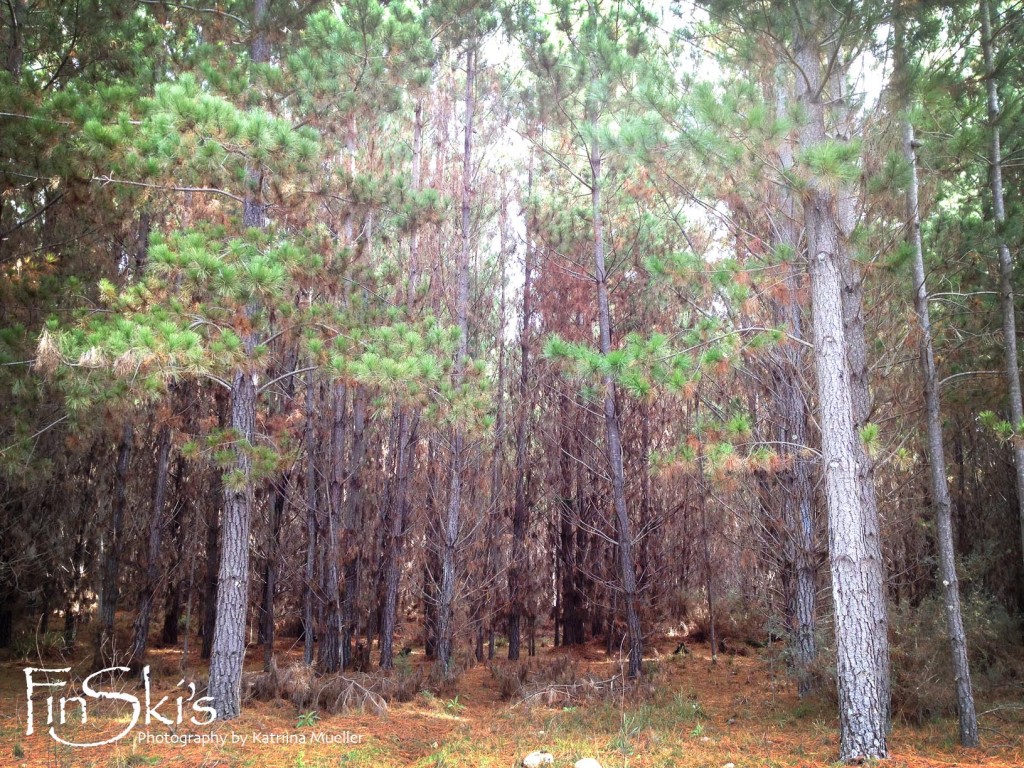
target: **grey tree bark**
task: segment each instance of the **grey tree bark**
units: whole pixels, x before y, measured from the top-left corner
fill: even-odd
[[[637,606],[637,583],[633,560],[633,541],[626,499],[623,458],[620,431],[616,406],[616,384],[611,374],[604,378],[604,414],[607,452],[612,481],[616,532],[617,557],[620,585],[628,633],[629,656],[628,673],[631,678],[639,677],[642,669],[642,635]],[[592,101],[587,108],[587,119],[593,133],[589,153],[595,270],[595,281],[598,303],[599,349],[603,356],[611,352],[611,322],[604,248],[604,237],[601,207],[602,162],[600,146],[597,137],[597,115],[595,106]]]
[[[503,332],[507,315],[505,277],[506,263],[509,247],[508,218],[507,214],[508,196],[503,194],[499,216],[499,272],[501,284],[499,296],[499,327],[502,331],[498,339],[498,373],[495,397],[496,414],[491,468],[490,491],[484,537],[485,558],[482,581],[474,610],[475,621],[477,625],[475,654],[478,661],[484,661],[484,624],[493,632],[493,583],[497,576],[495,546],[504,514],[503,474],[505,419],[505,342]]]
[[[920,328],[920,353],[925,403],[932,500],[936,519],[936,537],[939,554],[939,571],[943,590],[949,643],[957,697],[960,743],[967,748],[979,746],[978,725],[972,687],[956,566],[951,513],[952,507],[948,485],[943,440],[941,408],[932,337],[921,228],[915,131],[910,116],[906,113],[903,120],[903,154],[911,173],[906,193],[906,211],[909,241],[913,251],[913,266],[915,310]],[[910,103],[902,20],[896,22],[896,78],[903,91],[905,103]]]
[[[305,434],[306,463],[305,468],[305,517],[306,539],[305,560],[303,576],[302,609],[303,635],[303,661],[307,666],[312,665],[314,660],[315,622],[314,604],[316,599],[315,590],[315,572],[319,533],[317,514],[316,470],[315,463],[316,450],[314,420],[314,406],[315,390],[311,371],[306,375]]]
[[[1004,361],[1008,390],[1010,415],[1014,432],[1013,449],[1022,555],[1024,555],[1024,437],[1021,433],[1024,422],[1016,330],[1015,297],[1013,286],[1013,262],[1005,236],[1006,215],[1004,195],[1000,119],[1001,111],[995,67],[994,45],[989,0],[980,0],[980,11],[982,26],[981,40],[985,67],[987,96],[987,112],[989,124],[989,178],[992,197],[992,210],[998,244],[999,270],[999,286],[1004,342]]]
[[[817,653],[815,638],[817,583],[813,506],[812,467],[801,446],[809,445],[807,397],[801,382],[806,361],[805,349],[801,342],[805,335],[800,279],[805,258],[794,191],[784,184],[778,192],[777,208],[779,216],[773,222],[773,246],[788,251],[790,260],[785,268],[786,298],[775,305],[774,319],[795,340],[782,345],[771,364],[776,409],[780,416],[776,436],[780,453],[787,458],[787,466],[776,478],[781,491],[782,519],[785,527],[787,559],[792,568],[793,582],[788,595],[788,609],[794,630],[792,646],[798,693],[802,698],[812,690],[813,682],[810,671]],[[790,78],[784,74],[777,83],[776,110],[779,115],[787,113],[792,89]],[[789,172],[794,166],[793,152],[788,142],[784,142],[778,151],[781,169]]]
[[[448,509],[441,531],[441,581],[437,596],[436,629],[437,644],[434,670],[439,678],[448,679],[451,673],[451,657],[454,629],[454,604],[456,583],[457,549],[460,526],[464,437],[461,426],[456,424],[453,430]],[[460,333],[452,374],[456,390],[462,383],[468,347],[470,231],[470,210],[472,195],[472,140],[474,101],[475,50],[471,45],[466,52],[465,123],[461,209],[462,242],[459,256],[456,309],[457,323]]]
[[[367,392],[363,386],[357,386],[352,398],[351,419],[351,444],[346,492],[341,522],[343,537],[342,557],[344,582],[342,604],[342,643],[343,667],[347,668],[352,662],[352,639],[355,622],[360,572],[360,559],[356,548],[355,535],[363,519],[364,498],[362,473],[366,457],[366,430]]]
[[[231,427],[235,433],[233,482],[224,484],[225,504],[221,527],[216,616],[211,657],[208,693],[219,720],[230,720],[241,714],[241,678],[244,661],[249,577],[249,546],[254,496],[251,448],[255,435],[257,397],[257,373],[244,365],[235,372],[231,387]],[[243,227],[260,229],[266,225],[266,206],[259,188],[259,176],[251,167],[246,173],[246,191],[243,204]],[[250,56],[253,62],[266,62],[269,58],[269,46],[263,27],[270,0],[255,0],[252,15],[253,37],[250,46]],[[242,344],[247,360],[253,360],[258,335],[250,331],[243,336]],[[247,307],[247,314],[254,314],[258,307]]]
[[[133,629],[133,642],[129,657],[133,668],[140,668],[145,658],[148,646],[148,638],[154,603],[160,578],[160,558],[164,520],[163,515],[167,492],[167,485],[172,432],[169,424],[163,424],[158,431],[156,461],[154,475],[154,487],[153,504],[148,525],[147,548],[147,559],[143,584],[138,596],[137,611]]]
[[[134,426],[130,420],[126,420],[122,427],[114,473],[110,526],[102,560],[101,583],[98,611],[98,627],[95,639],[95,662],[106,667],[113,658],[114,622],[119,593],[119,575],[129,467],[134,436]]]
[[[808,247],[818,395],[826,494],[829,514],[829,543],[834,609],[840,720],[840,758],[847,761],[886,757],[889,705],[887,628],[878,524],[863,496],[862,446],[854,424],[854,386],[851,380],[843,276],[850,262],[849,242],[840,223],[840,196],[844,193],[811,178],[802,196]],[[798,93],[807,115],[799,137],[801,150],[819,147],[827,142],[824,101],[831,95],[824,93],[820,43],[805,31],[799,35],[793,50],[798,72]]]
[[[234,475],[231,482],[224,482],[224,509],[221,525],[220,556],[216,608],[208,692],[219,720],[231,720],[241,713],[241,679],[246,642],[245,633],[248,604],[249,550],[253,503],[252,460],[249,448],[254,440],[257,392],[254,374],[239,370],[234,377],[231,393],[231,427],[235,434]]]
[[[528,224],[526,249],[524,260],[524,280],[522,302],[522,321],[520,331],[520,347],[521,363],[518,387],[519,397],[519,408],[516,431],[515,478],[512,529],[512,549],[508,573],[509,614],[508,619],[508,659],[518,661],[520,653],[521,617],[523,613],[522,602],[522,571],[524,566],[526,537],[529,520],[527,472],[529,418],[532,405],[529,388],[531,303],[532,255]],[[532,190],[532,166],[529,175],[529,186]]]
[[[404,535],[409,513],[408,489],[411,475],[418,422],[418,414],[398,406],[395,417],[398,423],[394,489],[390,513],[390,527],[384,546],[384,598],[381,609],[380,662],[381,669],[390,669],[393,665],[393,642],[397,624],[398,598],[401,580],[401,561],[404,550]],[[415,229],[410,235],[409,272],[406,299],[406,311],[410,320],[413,315],[418,288],[419,272],[419,234]],[[412,173],[412,192],[419,192],[421,188],[422,138],[423,119],[422,102],[418,101],[414,107]]]

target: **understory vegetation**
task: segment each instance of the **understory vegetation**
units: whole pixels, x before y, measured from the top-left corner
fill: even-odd
[[[215,1],[7,0],[0,6],[0,728],[10,760],[39,764],[275,764],[508,765],[544,748],[562,765],[590,755],[609,765],[788,765],[884,761],[1020,765],[1024,670],[1024,415],[1018,354],[1024,169],[1024,10],[1019,2],[504,0],[221,0]],[[364,728],[366,743],[287,742],[280,758],[258,743],[137,744],[128,702],[159,689],[176,713],[170,734],[324,734]],[[94,672],[112,696],[89,696],[84,684]]]

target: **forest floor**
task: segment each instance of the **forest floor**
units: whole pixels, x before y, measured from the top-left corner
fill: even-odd
[[[767,652],[722,656],[712,666],[708,645],[690,645],[690,655],[671,655],[675,642],[665,637],[648,667],[654,681],[645,695],[614,693],[580,704],[502,701],[497,680],[485,663],[466,670],[450,693],[420,693],[407,703],[391,703],[386,715],[350,713],[302,715],[293,703],[281,700],[248,702],[240,719],[202,727],[188,725],[189,703],[184,704],[185,723],[173,733],[218,737],[219,743],[166,743],[172,728],[140,720],[134,731],[115,744],[91,748],[61,746],[46,731],[46,692],[36,694],[34,735],[26,737],[25,661],[9,660],[0,664],[0,765],[122,768],[147,765],[278,768],[304,768],[336,766],[513,767],[531,750],[548,750],[555,756],[554,768],[571,765],[581,757],[595,757],[605,768],[666,766],[696,768],[833,765],[837,754],[837,723],[833,706],[824,701],[802,703]],[[981,717],[983,748],[969,751],[956,746],[956,721],[943,718],[918,727],[897,724],[891,737],[889,766],[900,768],[991,766],[1005,768],[1024,767],[1024,712],[1013,706],[999,707]],[[123,703],[120,716],[91,708],[88,726],[78,726],[76,705],[69,703],[68,724],[58,730],[63,738],[77,742],[110,736],[130,723],[130,708]],[[174,655],[153,654],[154,702],[164,693],[171,697],[161,711],[173,720],[180,689],[170,690],[180,677]],[[610,679],[619,669],[596,644],[572,650],[574,666],[599,678]],[[539,646],[538,658],[552,660],[567,651]],[[259,669],[259,655],[254,652],[246,668]],[[132,684],[124,690],[144,698],[144,692]],[[408,663],[424,664],[414,652]],[[995,705],[982,702],[983,711]]]

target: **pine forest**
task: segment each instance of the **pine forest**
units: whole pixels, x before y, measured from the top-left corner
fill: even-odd
[[[899,768],[1024,765],[1024,405],[1019,354],[1024,286],[1024,2],[995,0],[0,0],[0,763],[15,766],[521,766],[738,768],[884,763]]]

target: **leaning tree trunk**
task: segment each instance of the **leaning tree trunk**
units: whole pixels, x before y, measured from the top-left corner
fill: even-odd
[[[844,272],[850,260],[849,245],[838,220],[839,193],[812,177],[802,193],[810,269],[816,368],[826,494],[829,514],[829,541],[834,605],[841,740],[840,757],[845,761],[886,757],[888,722],[888,656],[885,596],[882,587],[882,563],[877,520],[871,520],[862,495],[860,458],[863,452],[854,424],[854,396],[847,357],[849,345],[844,320]],[[824,146],[826,138],[822,68],[818,42],[801,35],[794,50],[801,98],[807,117],[799,133],[803,152]]]
[[[114,472],[111,521],[108,540],[105,548],[101,573],[101,585],[99,603],[99,622],[95,643],[95,663],[105,667],[113,660],[114,622],[119,593],[119,576],[128,476],[135,426],[127,419],[123,425]]]
[[[939,553],[939,568],[944,594],[948,635],[957,696],[960,742],[965,747],[979,746],[978,725],[973,694],[962,613],[953,539],[950,496],[946,472],[940,399],[933,346],[921,232],[915,132],[909,115],[905,115],[903,125],[903,154],[910,170],[906,199],[910,243],[913,251],[913,264],[915,309],[920,327],[920,352],[926,411],[927,437],[932,498],[936,519],[936,536]],[[897,21],[896,78],[906,78],[906,69],[902,21]]]
[[[441,534],[441,581],[437,599],[436,630],[437,642],[435,668],[438,678],[450,678],[454,627],[454,609],[458,538],[460,525],[464,437],[462,427],[456,423],[453,432],[449,502]],[[474,100],[474,80],[475,50],[471,47],[466,51],[465,126],[461,210],[462,240],[458,265],[456,313],[460,335],[453,368],[453,383],[456,391],[461,387],[468,347],[470,227],[470,207],[472,191],[472,135]]]
[[[612,374],[604,377],[604,412],[607,454],[611,473],[618,556],[617,563],[628,634],[629,650],[628,674],[632,678],[640,676],[642,668],[642,636],[637,603],[637,583],[633,560],[633,542],[626,498],[623,457],[618,416],[616,410],[616,386]],[[592,104],[588,106],[588,121],[594,134],[589,151],[595,268],[595,279],[598,300],[599,346],[602,355],[607,356],[611,351],[611,324],[601,207],[601,153],[597,135],[597,111]]]
[[[985,67],[987,95],[987,111],[990,129],[989,156],[990,168],[989,178],[992,195],[992,207],[998,247],[1000,281],[999,286],[1004,342],[1004,365],[1007,380],[1011,421],[1014,432],[1013,447],[1022,556],[1024,556],[1024,435],[1020,434],[1024,418],[1018,358],[1015,311],[1015,295],[1013,287],[1013,262],[1005,234],[1006,217],[1003,182],[1003,168],[1000,123],[1001,111],[994,57],[993,33],[991,24],[989,0],[980,0],[982,28],[981,40]]]
[[[159,566],[163,527],[163,513],[167,492],[167,484],[172,432],[169,425],[163,424],[158,431],[153,503],[149,525],[147,544],[147,561],[143,585],[138,597],[137,613],[134,625],[134,637],[130,656],[132,668],[141,668],[147,652],[149,632],[154,602],[157,590],[160,573]]]

